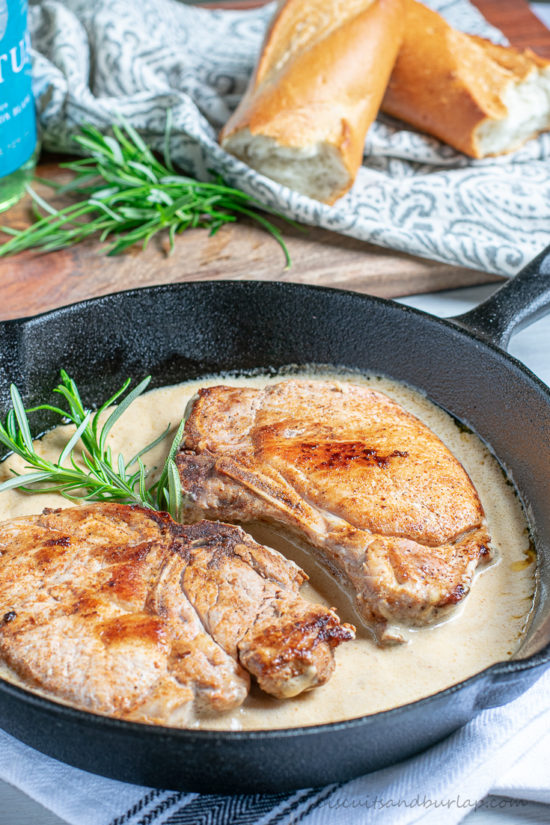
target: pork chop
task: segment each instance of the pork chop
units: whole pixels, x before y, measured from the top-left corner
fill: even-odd
[[[184,527],[165,514],[126,504],[98,503],[19,518],[0,524],[0,657],[26,684],[82,708],[122,718],[179,726],[187,725],[195,714],[219,712],[238,707],[248,694],[250,672],[264,689],[280,698],[293,695],[327,681],[334,667],[333,648],[353,636],[353,627],[341,624],[332,610],[304,601],[298,593],[306,574],[275,551],[258,544],[239,528],[207,521]]]
[[[432,431],[388,397],[367,387],[345,382],[289,380],[260,389],[215,386],[201,390],[191,408],[177,461],[189,519],[204,517],[245,522],[258,519],[280,523],[301,535],[316,549],[327,566],[353,592],[359,612],[382,642],[402,641],[404,637],[396,625],[421,626],[436,619],[445,610],[463,599],[470,587],[476,566],[491,557],[490,541],[480,500],[465,470]]]

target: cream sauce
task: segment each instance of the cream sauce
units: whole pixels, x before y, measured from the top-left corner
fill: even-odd
[[[302,590],[303,597],[335,607],[341,619],[357,625],[357,639],[336,649],[336,669],[328,684],[293,699],[277,700],[254,688],[242,707],[232,712],[195,721],[194,727],[235,730],[281,728],[333,722],[385,710],[422,698],[459,682],[498,661],[509,658],[517,651],[529,619],[535,588],[535,559],[530,547],[527,525],[519,500],[494,457],[476,436],[459,428],[452,418],[422,395],[389,379],[346,373],[301,373],[301,377],[366,383],[396,400],[433,430],[462,463],[476,487],[485,510],[495,552],[495,561],[478,573],[470,594],[442,623],[409,632],[409,643],[380,649],[363,625],[347,595],[301,544],[281,528],[255,524],[245,527],[258,541],[270,545],[297,562],[311,577]],[[152,391],[136,400],[111,432],[109,439],[113,452],[130,456],[161,433],[170,422],[174,433],[188,401],[200,387],[223,383],[238,386],[260,387],[282,380],[283,375],[251,377],[217,377]],[[28,496],[15,490],[0,495],[0,520],[38,512],[44,507],[68,507],[68,501],[57,495]],[[61,427],[48,433],[39,443],[41,453],[56,458],[67,438],[69,427]],[[162,467],[169,438],[143,458],[148,467]],[[0,481],[8,478],[10,466],[21,469],[21,460],[12,457],[0,466]],[[0,663],[0,675],[13,682],[19,679]]]

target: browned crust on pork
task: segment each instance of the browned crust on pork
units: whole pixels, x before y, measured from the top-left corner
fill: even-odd
[[[200,515],[244,522],[259,519],[280,523],[303,536],[330,569],[355,595],[358,608],[367,622],[379,630],[394,622],[420,626],[433,620],[468,593],[476,566],[491,559],[490,541],[480,500],[466,472],[436,435],[396,403],[365,386],[327,382],[292,380],[257,390],[219,386],[202,389],[187,422],[183,445],[177,461],[190,519]]]
[[[250,681],[239,647],[251,661],[250,672],[275,696],[293,695],[298,684],[294,675],[301,672],[300,690],[310,689],[330,678],[334,665],[332,650],[337,643],[353,637],[353,628],[340,624],[332,610],[303,601],[298,592],[306,574],[275,551],[258,544],[238,527],[205,521],[189,526],[177,524],[167,514],[132,505],[102,503],[57,510],[46,510],[42,515],[18,518],[0,525],[0,657],[25,683],[59,699],[93,711],[129,719],[184,727],[197,714],[229,711],[244,702]],[[267,621],[276,630],[304,617],[317,624],[294,654],[281,630],[279,647],[264,648]],[[325,624],[332,626],[332,635],[325,630]]]

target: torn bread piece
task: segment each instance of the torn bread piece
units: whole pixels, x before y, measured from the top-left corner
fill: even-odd
[[[220,141],[223,148],[263,174],[309,197],[331,204],[351,187],[361,163],[366,132],[376,116],[401,42],[403,25],[403,0],[288,0],[277,12],[268,31],[258,63],[246,93],[237,109],[221,132]]]
[[[415,0],[406,0],[406,23],[404,39],[382,104],[384,112],[436,137],[471,157],[478,158],[511,152],[541,132],[550,129],[550,63],[529,50],[522,52],[455,30],[438,14]]]

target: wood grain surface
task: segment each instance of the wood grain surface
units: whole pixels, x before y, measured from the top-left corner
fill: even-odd
[[[315,228],[293,229],[280,224],[292,258],[292,267],[286,271],[283,255],[276,242],[262,230],[248,222],[225,226],[213,238],[204,230],[190,230],[177,239],[175,252],[170,258],[162,244],[152,242],[146,252],[137,247],[118,257],[106,257],[98,243],[91,241],[73,248],[46,254],[31,252],[0,260],[0,319],[30,315],[90,297],[129,288],[187,280],[226,279],[281,280],[319,284],[351,289],[385,297],[393,297],[499,280],[498,276],[389,251],[358,240]],[[531,46],[550,57],[550,32],[531,12],[525,0],[476,0],[476,4],[493,24],[498,26],[516,46]],[[0,223],[20,228],[29,223],[29,198],[25,199],[0,217]],[[44,158],[37,169],[41,177],[63,180],[57,159]],[[224,6],[247,7],[261,5],[261,0],[234,0]],[[41,194],[52,195],[46,187],[36,187]]]
[[[480,9],[488,21],[505,33],[511,44],[523,48],[529,47],[542,56],[550,59],[550,34],[548,29],[531,10],[526,0],[473,0],[474,4]]]

